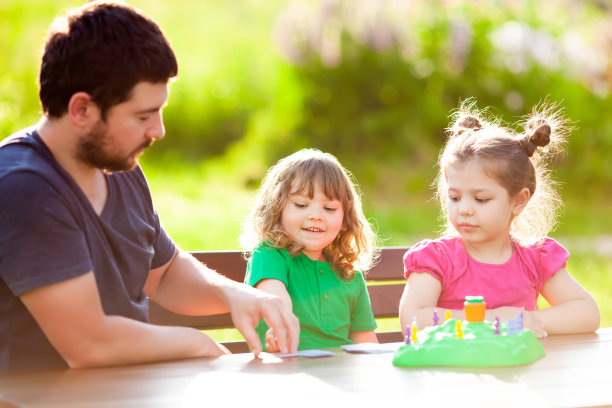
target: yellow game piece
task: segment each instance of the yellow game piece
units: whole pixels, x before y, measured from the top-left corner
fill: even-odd
[[[417,333],[419,329],[418,328],[415,323],[411,331],[411,338],[410,338],[412,342],[418,341],[417,340]]]
[[[456,337],[459,338],[463,338],[462,323],[462,321],[458,320],[457,320],[455,324],[456,328]]]
[[[448,320],[451,318],[451,312],[450,310],[446,310],[445,313],[445,319]]]

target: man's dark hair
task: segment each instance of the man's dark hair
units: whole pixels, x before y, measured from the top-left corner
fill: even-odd
[[[70,98],[77,92],[87,92],[100,109],[103,119],[109,108],[128,99],[134,86],[140,82],[163,83],[176,76],[178,72],[176,57],[168,41],[157,24],[135,8],[121,2],[100,1],[89,3],[74,10],[65,17],[56,19],[51,26],[44,48],[39,77],[40,90],[39,95],[44,113],[50,117],[59,117],[66,113]]]

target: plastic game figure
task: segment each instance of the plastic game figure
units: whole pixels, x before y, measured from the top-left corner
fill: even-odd
[[[483,322],[485,317],[486,308],[486,304],[482,296],[465,296],[464,309],[465,319],[469,322]]]
[[[407,339],[405,344],[400,346],[394,355],[393,364],[397,366],[415,367],[422,366],[454,366],[477,367],[509,366],[527,364],[535,361],[545,355],[545,351],[542,345],[538,340],[533,331],[518,329],[520,317],[508,323],[508,335],[501,335],[500,318],[496,317],[494,322],[488,321],[472,321],[452,318],[439,325],[428,326],[421,329],[417,339],[410,326],[406,328]],[[477,299],[477,303],[483,304],[483,296],[469,297],[469,299]],[[469,308],[469,302],[465,303],[464,308]],[[414,319],[412,328],[417,326]]]
[[[414,318],[411,326],[411,330],[412,334],[411,335],[411,340],[413,341],[417,341],[417,333],[419,330],[417,323],[416,318]]]
[[[457,338],[463,338],[462,321],[458,320],[457,320],[455,324],[456,328],[456,334]]]
[[[508,323],[508,335],[513,335],[515,332],[515,322],[514,320],[510,320]]]

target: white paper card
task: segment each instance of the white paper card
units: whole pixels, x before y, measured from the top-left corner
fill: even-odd
[[[399,346],[399,344],[393,343],[377,344],[379,343],[359,343],[353,344],[342,345],[341,348],[350,353],[374,354],[379,353],[384,353],[395,352]]]
[[[296,353],[279,353],[274,355],[281,358],[298,357],[314,358],[323,357],[327,357],[335,355],[335,353],[327,350],[309,349],[311,350],[301,350]]]

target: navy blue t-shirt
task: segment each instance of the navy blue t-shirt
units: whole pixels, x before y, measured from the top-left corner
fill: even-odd
[[[144,175],[139,167],[131,171],[105,175],[108,188],[107,201],[101,215],[97,214],[87,198],[70,176],[61,168],[37,133],[25,130],[3,141],[0,145],[0,370],[68,366],[52,346],[19,298],[25,292],[79,276],[93,270],[104,312],[108,315],[119,315],[142,321],[148,321],[148,302],[143,290],[149,271],[168,262],[174,253],[175,245],[162,227],[152,203],[150,192]]]

